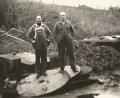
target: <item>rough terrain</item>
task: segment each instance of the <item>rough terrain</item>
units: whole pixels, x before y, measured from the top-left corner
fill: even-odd
[[[113,48],[114,47],[106,46],[99,46],[94,43],[85,43],[75,40],[73,41],[74,45],[74,51],[76,59],[76,64],[80,66],[89,66],[93,68],[91,75],[92,77],[96,77],[102,81],[105,82],[101,84],[97,83],[90,85],[82,87],[80,86],[83,84],[78,85],[78,88],[75,88],[67,91],[52,95],[48,96],[44,96],[44,97],[51,98],[74,98],[78,95],[93,93],[109,93],[111,94],[120,96],[119,92],[120,86],[119,77],[120,79],[120,72],[119,74],[120,69],[119,64],[120,66],[120,53]],[[34,50],[32,46],[29,42],[20,41],[12,38],[5,35],[1,38],[0,49],[0,54],[11,53],[15,51],[16,52],[33,52],[34,54]],[[54,65],[50,67],[52,68],[57,67],[58,57],[57,48],[57,44],[55,43],[51,43],[51,44],[48,48],[48,55],[51,59],[51,64],[53,64]],[[66,60],[68,64],[69,63],[67,58]],[[67,53],[66,54],[67,56]]]

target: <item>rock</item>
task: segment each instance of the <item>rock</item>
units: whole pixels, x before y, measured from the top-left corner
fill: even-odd
[[[66,93],[66,95],[69,95],[69,93]]]
[[[111,84],[110,82],[110,87],[116,87],[118,84],[114,82],[112,82]]]
[[[98,83],[101,84],[107,83],[111,80],[105,77],[103,77],[98,79]]]
[[[94,96],[94,98],[120,98],[120,97],[114,95],[104,94],[100,94],[102,95]]]
[[[98,79],[98,83],[100,84],[104,84],[106,82],[104,80],[100,79]]]
[[[114,76],[110,76],[110,79],[113,80],[120,80],[118,78]]]

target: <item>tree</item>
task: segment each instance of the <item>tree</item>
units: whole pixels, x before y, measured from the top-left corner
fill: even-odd
[[[3,26],[9,27],[14,25],[15,23],[16,25],[17,14],[15,9],[15,5],[17,1],[18,0],[0,0],[0,27]]]
[[[0,26],[5,25],[6,15],[8,11],[8,0],[0,0]]]

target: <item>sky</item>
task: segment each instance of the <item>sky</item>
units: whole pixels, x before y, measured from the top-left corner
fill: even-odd
[[[54,4],[63,5],[72,6],[76,6],[77,8],[80,3],[80,5],[84,5],[97,9],[97,8],[100,9],[105,9],[103,8],[108,9],[111,5],[111,7],[115,7],[118,6],[119,8],[120,4],[120,0],[54,0]],[[53,2],[53,0],[42,0],[43,4],[44,3],[52,4]]]

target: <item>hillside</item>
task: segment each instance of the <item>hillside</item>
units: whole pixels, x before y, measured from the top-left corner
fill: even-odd
[[[5,12],[7,13],[6,19],[7,20],[3,22],[6,22],[8,27],[11,28],[15,28],[15,27],[21,30],[24,30],[25,32],[26,33],[31,25],[35,22],[35,16],[39,13],[43,18],[43,22],[48,25],[48,26],[52,31],[55,23],[55,22],[59,20],[59,12],[61,11],[65,11],[67,15],[67,19],[71,21],[72,22],[74,26],[79,39],[82,39],[86,37],[90,37],[97,36],[106,35],[119,34],[120,32],[120,14],[119,9],[117,10],[112,9],[114,8],[110,8],[110,10],[99,10],[88,7],[84,5],[82,5],[78,7],[63,6],[57,5],[48,4],[44,4],[40,2],[34,2],[29,0],[25,0],[20,2],[13,0],[9,3],[9,13]],[[11,7],[10,5],[11,3],[12,5]],[[8,17],[10,18],[7,18]]]

